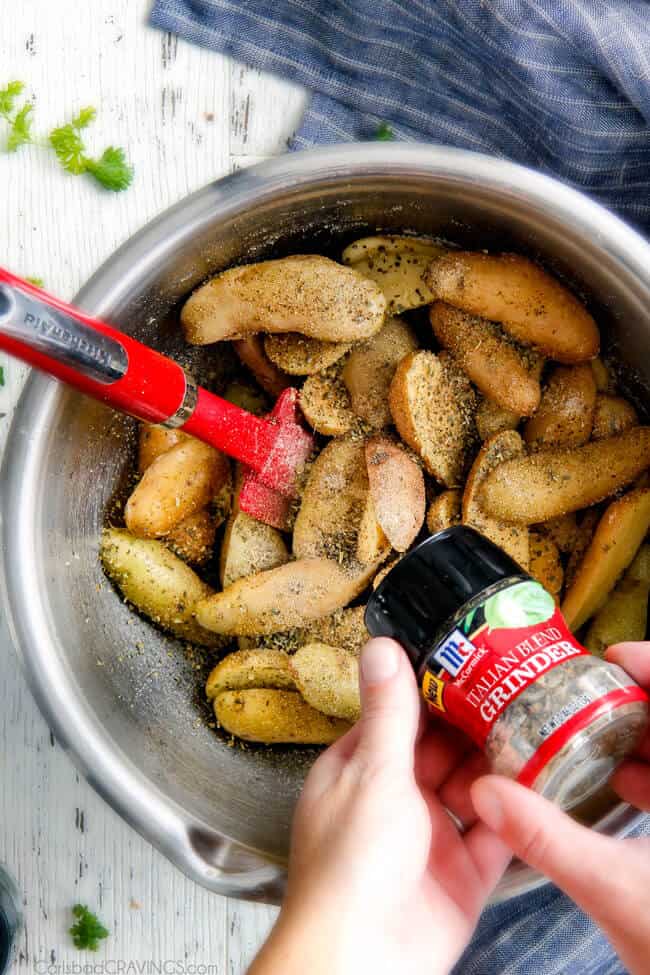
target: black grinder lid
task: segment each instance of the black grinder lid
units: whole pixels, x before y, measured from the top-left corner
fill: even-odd
[[[525,572],[514,560],[483,535],[468,526],[458,525],[439,532],[425,540],[405,555],[385,577],[368,600],[365,616],[366,626],[371,636],[390,636],[403,645],[417,670],[423,656],[430,651],[432,639],[446,621],[450,620],[467,602],[494,584],[514,576],[527,577]]]

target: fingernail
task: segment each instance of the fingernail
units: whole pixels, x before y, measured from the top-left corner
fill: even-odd
[[[399,669],[401,652],[397,644],[388,639],[379,638],[369,641],[363,648],[360,662],[360,666],[363,679],[366,683],[375,684],[384,682],[394,677]]]
[[[496,791],[488,781],[478,780],[472,788],[471,794],[474,807],[479,818],[495,832],[499,832],[503,825],[504,818],[502,802]]]

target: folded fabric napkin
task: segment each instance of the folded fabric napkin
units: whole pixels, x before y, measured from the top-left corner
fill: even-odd
[[[650,7],[647,0],[271,0],[154,0],[151,23],[264,70],[273,71],[314,91],[294,147],[372,138],[380,122],[388,122],[396,138],[438,142],[506,157],[548,172],[585,191],[649,233],[650,229]]]
[[[372,138],[385,122],[397,139],[437,142],[506,157],[548,172],[583,190],[650,233],[650,6],[646,0],[270,0],[154,0],[150,23],[310,88],[313,95],[292,147]],[[625,971],[600,931],[558,890],[549,886],[486,910],[471,945],[456,969],[459,975],[619,975]],[[650,818],[636,833],[650,834]]]

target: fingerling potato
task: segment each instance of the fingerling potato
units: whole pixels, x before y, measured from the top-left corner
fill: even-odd
[[[462,491],[455,489],[443,492],[432,501],[427,514],[427,528],[433,534],[462,522]]]
[[[499,326],[440,301],[435,301],[429,312],[430,322],[436,339],[454,358],[482,393],[502,408],[520,416],[528,416],[534,413],[540,403],[541,391],[538,379],[530,373],[525,352],[514,344],[511,338],[506,338]]]
[[[374,429],[380,429],[391,423],[391,414],[388,401],[389,389],[398,364],[407,355],[417,349],[417,341],[411,328],[405,323],[396,318],[389,318],[383,328],[372,339],[354,348],[347,358],[342,370],[342,379],[348,391],[353,412]]]
[[[486,513],[512,523],[529,524],[550,519],[566,513],[588,507],[624,488],[650,466],[650,427],[635,427],[617,436],[586,444],[578,448],[546,449],[527,456],[517,457],[498,466],[484,481],[481,491],[481,503]]]
[[[209,446],[193,438],[186,438],[155,459],[146,470],[127,502],[124,514],[126,525],[130,532],[141,537],[159,537],[167,534],[180,522],[196,512],[206,507],[230,475],[230,465],[227,457]]]
[[[100,554],[105,571],[122,593],[125,599],[162,628],[183,639],[210,647],[221,647],[225,641],[215,633],[203,628],[196,620],[195,607],[198,601],[209,596],[213,591],[185,563],[171,552],[162,542],[137,538],[121,529],[108,529],[103,533]]]
[[[354,723],[360,717],[361,709],[359,689],[359,667],[357,658],[343,649],[320,643],[310,643],[300,648],[289,660],[288,666],[297,687],[305,701],[317,710],[327,715]]]
[[[345,606],[361,593],[376,571],[376,565],[360,567],[355,564],[353,572],[331,560],[320,558],[305,558],[238,580],[222,592],[200,600],[196,607],[197,619],[202,626],[216,633],[237,636],[252,636],[272,634],[308,624],[311,620],[328,615]]]
[[[179,429],[171,429],[157,424],[141,423],[139,429],[138,470],[141,476],[158,456],[165,453],[177,444],[188,439],[188,435],[184,433]]]
[[[336,365],[318,374],[308,377],[300,392],[300,405],[305,418],[309,425],[318,432],[326,436],[341,437],[351,431],[357,423],[357,418],[352,409],[350,397],[341,375],[340,367]]]
[[[329,342],[304,336],[298,333],[285,333],[287,334],[266,335],[264,339],[264,349],[271,362],[292,376],[313,375],[322,371],[340,360],[352,346],[348,343]]]
[[[460,487],[470,452],[475,442],[475,422],[476,396],[467,377],[449,357],[437,356],[427,351],[419,351],[406,356],[398,365],[388,393],[391,413],[400,436],[423,460],[426,470],[447,488]]]
[[[478,406],[476,414],[476,424],[479,437],[483,442],[498,433],[508,430],[515,430],[521,421],[520,415],[502,407],[490,399],[483,398]]]
[[[567,554],[573,550],[578,540],[579,531],[576,519],[576,515],[572,512],[547,521],[536,526],[536,530],[540,533],[551,539],[561,552]]]
[[[501,324],[519,342],[533,346],[557,361],[570,364],[587,361],[595,357],[599,350],[599,333],[593,318],[573,294],[539,266],[521,255],[513,254],[487,254],[480,252],[450,251],[431,263],[426,279],[429,286],[439,299],[470,313]]]
[[[361,564],[369,564],[374,563],[387,557],[391,550],[391,546],[378,520],[374,502],[372,496],[368,494],[363,512],[360,520],[357,537],[356,557]]]
[[[334,342],[353,342],[368,338],[382,327],[387,302],[377,285],[356,272],[320,255],[295,255],[289,257],[233,268],[218,274],[192,294],[182,309],[181,321],[188,342],[201,345],[231,339],[241,339],[258,332],[275,333],[298,332],[309,337]]]
[[[236,651],[227,655],[213,669],[207,679],[205,691],[209,701],[225,690],[240,690],[254,688],[266,688],[296,690],[296,683],[289,667],[289,656],[280,650],[259,650]]]
[[[206,508],[192,514],[177,524],[172,529],[163,539],[165,543],[178,557],[191,564],[202,565],[210,558],[213,549],[217,527],[214,517]]]
[[[365,606],[356,606],[351,608],[340,609],[328,616],[310,622],[305,631],[305,642],[320,642],[330,645],[340,647],[350,653],[358,655],[363,645],[371,638],[365,626]]]
[[[596,387],[590,363],[572,366],[557,366],[550,375],[537,410],[525,425],[523,435],[527,444],[534,448],[542,446],[581,446],[591,438],[596,402]]]
[[[562,605],[562,611],[569,626],[573,629],[577,629],[605,604],[609,594],[638,551],[650,527],[650,489],[639,489],[610,504],[599,522],[590,545],[583,558],[576,576],[565,595]]]
[[[223,691],[214,698],[214,710],[218,723],[228,732],[244,740],[269,744],[288,744],[329,745],[352,727],[348,722],[327,716],[309,706],[297,691],[255,688],[239,691]]]
[[[624,398],[603,393],[599,393],[596,398],[593,422],[592,439],[598,440],[618,435],[626,430],[638,425],[638,416],[633,406]]]
[[[490,473],[504,463],[523,454],[524,446],[521,437],[514,431],[504,431],[487,441],[482,447],[473,464],[468,476],[462,498],[462,523],[473,527],[491,540],[516,561],[522,568],[527,569],[530,562],[529,531],[526,526],[514,525],[487,515],[480,504],[480,492],[481,486]]]
[[[365,446],[365,457],[370,493],[377,521],[391,546],[399,552],[404,552],[416,538],[424,520],[426,503],[424,477],[421,469],[403,448],[384,436],[379,435],[368,440]]]
[[[367,501],[369,489],[363,441],[346,438],[331,441],[323,450],[312,465],[303,493],[293,532],[293,553],[298,558],[330,558],[343,563],[353,558],[356,550],[360,523]]]
[[[278,397],[283,390],[291,384],[291,378],[273,363],[267,355],[264,348],[263,338],[259,335],[251,335],[244,339],[237,340],[232,343],[235,351],[240,360],[250,371],[257,382],[265,392],[274,397]]]
[[[220,576],[222,587],[226,588],[239,579],[282,565],[289,560],[289,553],[281,533],[274,528],[253,518],[241,511],[236,511],[229,519],[223,539],[220,556]]]
[[[640,582],[628,581],[626,577],[617,586],[591,622],[584,640],[585,647],[593,654],[603,657],[608,647],[624,641],[644,641],[647,631],[649,586]]]
[[[425,282],[425,275],[431,261],[446,252],[446,248],[431,239],[393,235],[363,238],[351,244],[342,253],[342,262],[351,267],[377,283],[386,297],[389,314],[396,314],[431,303],[435,297]]]
[[[529,537],[529,548],[530,554],[529,571],[532,577],[538,581],[557,601],[562,588],[564,572],[560,558],[560,553],[558,547],[549,537],[538,532],[531,531]]]
[[[580,520],[576,524],[576,533],[573,544],[570,550],[565,573],[565,588],[568,589],[573,583],[585,555],[590,545],[602,513],[599,507],[593,507],[583,512]]]

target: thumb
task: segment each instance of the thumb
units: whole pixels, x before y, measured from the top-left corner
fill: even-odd
[[[489,775],[477,780],[471,788],[471,797],[476,813],[507,845],[519,858],[546,876],[566,893],[584,910],[598,920],[605,913],[609,922],[616,905],[622,911],[629,911],[628,898],[625,894],[625,869],[623,863],[629,851],[620,842],[597,833],[577,823],[552,803],[529,789],[501,776]]]
[[[362,713],[359,728],[359,743],[358,747],[366,761],[372,764],[389,762],[400,767],[412,769],[414,760],[414,745],[421,711],[420,698],[413,670],[401,646],[392,639],[381,637],[369,641],[362,650],[360,661],[360,689]]]

